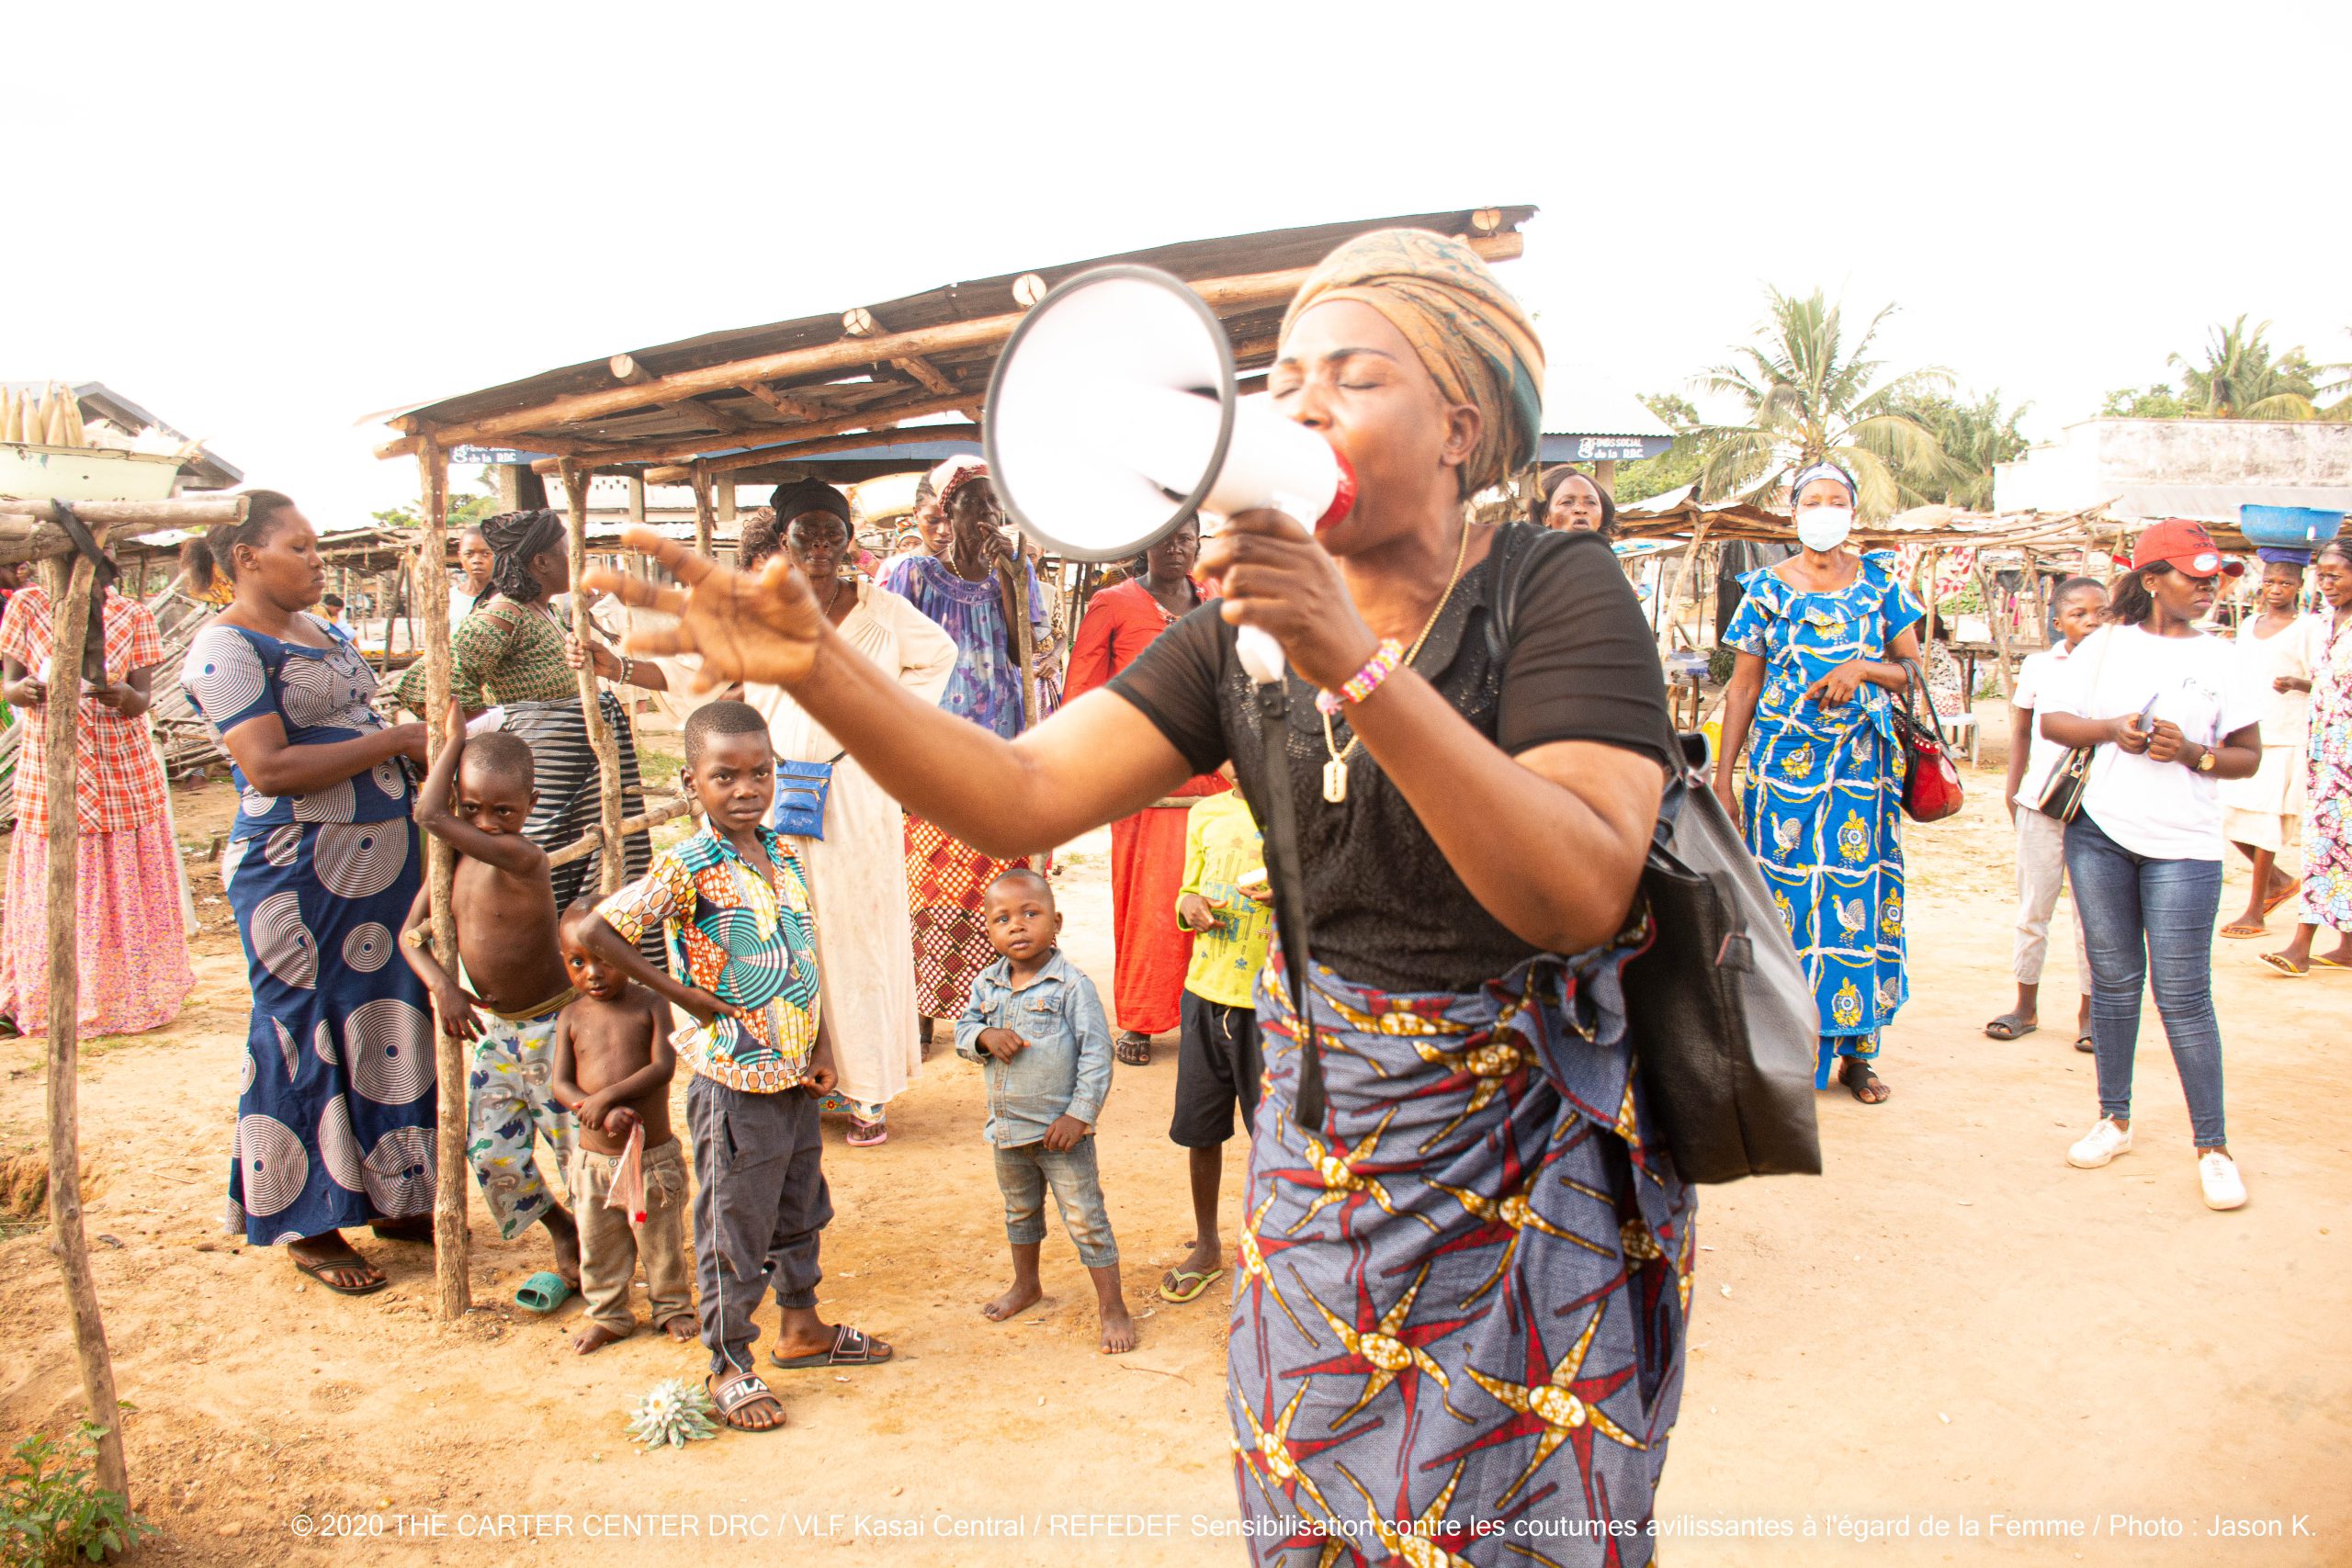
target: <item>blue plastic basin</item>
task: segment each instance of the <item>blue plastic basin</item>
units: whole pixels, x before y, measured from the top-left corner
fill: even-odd
[[[2345,513],[2312,508],[2246,504],[2241,506],[2241,532],[2256,547],[2277,548],[2311,548],[2337,536],[2343,526]]]

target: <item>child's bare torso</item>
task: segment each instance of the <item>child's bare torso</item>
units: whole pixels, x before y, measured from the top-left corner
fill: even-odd
[[[647,988],[631,982],[618,997],[609,1000],[582,993],[565,1010],[575,1082],[583,1094],[592,1096],[643,1069],[652,1058],[654,1042],[668,1029],[669,1005]],[[671,1141],[670,1079],[666,1077],[633,1097],[616,1102],[635,1111],[643,1124],[645,1147],[652,1148]],[[584,1146],[596,1153],[619,1154],[626,1145],[626,1137],[616,1137],[583,1123],[580,1133]]]
[[[517,1014],[560,996],[571,986],[557,942],[557,916],[550,885],[543,869],[535,879],[521,876],[460,854],[455,864],[452,903],[459,954],[473,992],[498,1013]]]

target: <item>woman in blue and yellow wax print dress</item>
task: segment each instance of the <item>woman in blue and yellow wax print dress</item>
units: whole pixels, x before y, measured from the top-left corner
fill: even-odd
[[[1832,1066],[1857,1099],[1875,1105],[1891,1092],[1872,1070],[1883,1030],[1905,999],[1903,863],[1899,810],[1905,754],[1894,733],[1893,704],[1905,679],[1898,660],[1916,659],[1921,607],[1895,577],[1893,554],[1845,549],[1858,494],[1851,475],[1826,462],[1804,468],[1792,489],[1800,554],[1740,577],[1746,596],[1723,638],[1738,655],[1726,703],[1714,784],[1726,807],[1740,820],[1816,991],[1822,1031],[1816,1084],[1826,1088]],[[1742,742],[1750,741],[1744,804],[1735,794]]]
[[[707,676],[778,682],[908,808],[992,854],[1033,851],[1133,813],[1228,760],[1260,821],[1283,799],[1295,810],[1325,1103],[1300,1095],[1304,1034],[1275,963],[1256,987],[1265,1070],[1231,1275],[1227,1403],[1250,1557],[1261,1568],[1410,1562],[1636,1568],[1652,1561],[1654,1501],[1679,1405],[1696,1249],[1692,1194],[1673,1168],[1634,1062],[1619,973],[1652,934],[1634,898],[1676,753],[1654,644],[1629,583],[1597,534],[1473,524],[1464,502],[1532,458],[1541,424],[1542,348],[1527,316],[1466,243],[1420,231],[1380,231],[1352,238],[1314,270],[1285,316],[1268,404],[1329,440],[1355,468],[1355,504],[1318,531],[1270,510],[1230,517],[1199,558],[1228,595],[1181,617],[1112,680],[1013,738],[928,706],[830,626],[805,578],[777,564],[748,581],[650,534],[633,536],[684,587],[624,579],[624,596],[680,615],[644,650],[700,652]],[[1267,746],[1234,621],[1268,630],[1287,656],[1289,726]]]

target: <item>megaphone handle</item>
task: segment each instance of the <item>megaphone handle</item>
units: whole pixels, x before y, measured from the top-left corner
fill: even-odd
[[[1280,683],[1283,679],[1287,661],[1279,642],[1271,633],[1259,626],[1244,626],[1238,630],[1236,651],[1256,684],[1262,685]]]

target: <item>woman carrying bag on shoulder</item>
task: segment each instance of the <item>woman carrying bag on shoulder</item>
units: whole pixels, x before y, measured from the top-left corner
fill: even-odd
[[[2130,569],[2112,584],[2109,626],[2089,640],[2042,697],[2041,734],[2061,746],[2095,749],[2066,836],[2066,862],[2090,957],[2100,1121],[2067,1152],[2070,1165],[2092,1169],[2132,1149],[2132,1080],[2143,986],[2151,984],[2188,1104],[2204,1201],[2217,1211],[2243,1205],[2246,1191],[2225,1144],[2222,1043],[2211,993],[2211,954],[2226,844],[2218,783],[2250,776],[2260,763],[2259,698],[2237,677],[2231,646],[2195,628],[2212,605],[2219,577],[2241,575],[2244,565],[2222,557],[2201,525],[2168,519],[2142,535]]]

